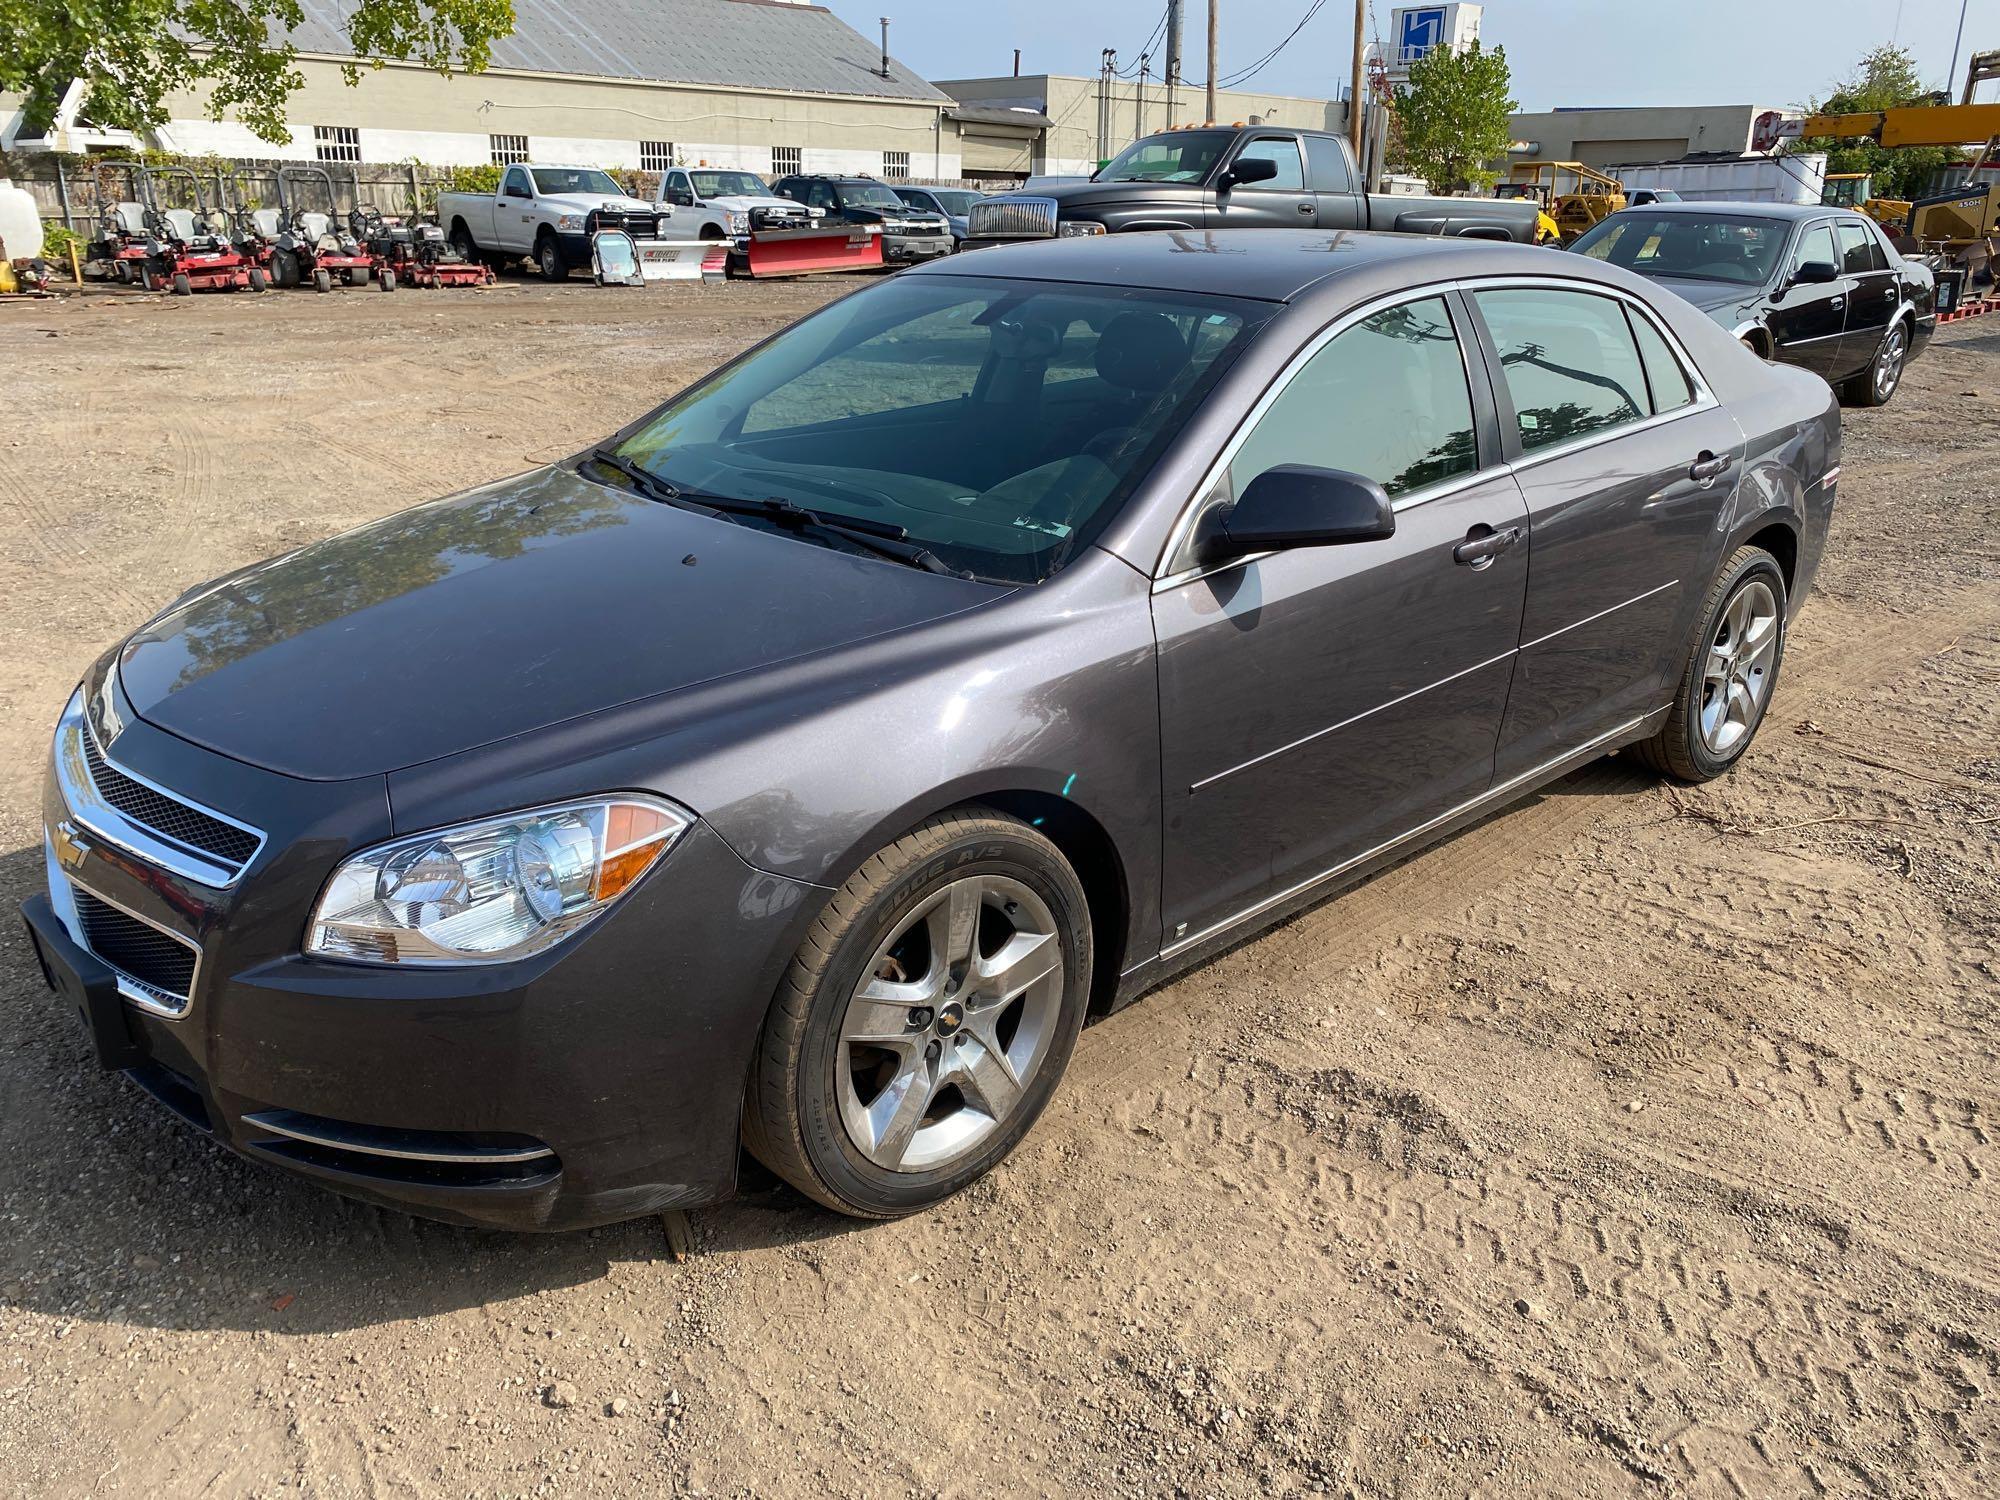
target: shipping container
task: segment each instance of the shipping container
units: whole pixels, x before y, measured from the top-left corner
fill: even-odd
[[[1690,201],[1730,201],[1811,205],[1821,202],[1826,165],[1825,153],[1809,153],[1787,156],[1748,155],[1734,158],[1663,162],[1614,166],[1604,169],[1624,183],[1628,190],[1641,187],[1670,190]]]

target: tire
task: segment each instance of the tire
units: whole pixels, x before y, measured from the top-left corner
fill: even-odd
[[[331,273],[323,268],[314,270],[313,281],[316,291],[323,293],[329,293],[332,289],[332,280]]]
[[[1860,407],[1878,407],[1886,405],[1899,387],[1909,354],[1909,324],[1900,318],[1885,334],[1882,343],[1868,366],[1842,384],[1838,393],[1844,404]]]
[[[1011,1152],[1047,1104],[1072,1054],[1090,996],[1093,941],[1085,893],[1071,868],[1050,841],[1025,824],[976,807],[937,816],[872,856],[827,902],[781,981],[759,1041],[746,1103],[744,1138],[751,1153],[805,1194],[835,1211],[862,1218],[895,1218],[933,1206],[977,1180]],[[1012,948],[1017,956],[1000,969],[981,971]]]
[[[368,285],[372,279],[372,268],[368,266],[361,266],[350,269],[346,274],[347,285],[354,287],[360,287]]]
[[[112,271],[113,279],[119,283],[129,285],[133,280],[133,274],[131,265],[129,261],[120,259],[112,261]]]
[[[170,285],[173,295],[180,296],[189,296],[192,292],[191,281],[187,274],[177,272],[172,276]]]
[[[454,251],[462,260],[473,261],[479,257],[479,252],[467,228],[462,222],[455,225],[449,239]]]
[[[278,249],[273,253],[271,269],[273,282],[279,287],[288,289],[298,286],[302,278],[300,259],[295,251],[288,249]]]
[[[397,286],[397,279],[393,270],[385,267],[376,282],[378,289],[383,292],[393,292]]]
[[[261,268],[253,267],[248,271],[248,281],[249,289],[256,293],[262,293],[266,291],[269,283],[265,272]]]
[[[1780,672],[1786,640],[1787,592],[1783,573],[1774,557],[1762,548],[1745,546],[1731,555],[1705,597],[1668,719],[1655,736],[1633,748],[1640,759],[1658,773],[1686,783],[1706,782],[1730,770],[1748,749],[1767,712]]]
[[[560,245],[552,235],[545,235],[536,247],[536,264],[544,278],[553,281],[563,281],[569,278],[570,268],[564,259]]]

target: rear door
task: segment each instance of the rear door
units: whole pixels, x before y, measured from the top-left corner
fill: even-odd
[[[1317,222],[1316,196],[1306,188],[1305,163],[1300,138],[1295,133],[1275,132],[1254,134],[1240,145],[1227,166],[1254,159],[1268,159],[1276,165],[1275,177],[1216,192],[1214,206],[1208,213],[1209,227],[1313,227]]]
[[[1900,301],[1897,277],[1871,228],[1858,219],[1841,218],[1833,226],[1843,272],[1851,283],[1838,372],[1845,375],[1867,367],[1877,356]]]
[[[1830,263],[1838,270],[1842,263],[1830,220],[1817,220],[1805,226],[1793,243],[1780,290],[1773,295],[1768,323],[1778,359],[1833,379],[1842,368],[1847,297],[1852,285],[1844,275],[1829,283],[1808,283],[1795,280],[1799,267],[1816,260]]]
[[[1532,542],[1532,567],[1513,682],[1496,758],[1496,778],[1504,783],[1628,726],[1665,702],[1691,609],[1707,585],[1718,516],[1739,474],[1743,441],[1734,422],[1707,391],[1692,363],[1637,299],[1572,282],[1498,285],[1473,289],[1468,299],[1479,313],[1499,400],[1503,440],[1525,499]]]
[[[1381,482],[1398,509],[1394,537],[1340,546],[1292,548],[1205,571],[1183,538],[1153,591],[1162,717],[1166,942],[1187,943],[1480,795],[1490,781],[1528,576],[1521,493],[1499,460],[1483,366],[1461,335],[1465,313],[1455,297],[1432,291],[1336,324],[1315,339],[1262,399],[1211,475],[1188,531],[1273,465],[1306,464],[1358,472]],[[1466,541],[1512,532],[1516,543],[1458,557]]]

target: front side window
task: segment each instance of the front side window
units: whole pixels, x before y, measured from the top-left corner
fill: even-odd
[[[1859,275],[1887,269],[1887,262],[1874,238],[1865,226],[1858,222],[1850,220],[1837,223],[1836,235],[1841,257],[1838,263],[1846,274]]]
[[[1622,305],[1612,297],[1552,288],[1510,288],[1476,292],[1475,300],[1496,347],[1513,407],[1522,451],[1530,452],[1638,420],[1650,413],[1650,402],[1639,351]]]
[[[504,196],[525,198],[533,196],[529,189],[526,170],[518,168],[510,168],[504,175],[502,190]]]
[[[1392,498],[1477,469],[1473,408],[1461,347],[1445,301],[1433,298],[1391,306],[1337,335],[1309,359],[1280,392],[1229,463],[1229,490],[1238,497],[1257,475],[1277,465],[1304,464],[1358,473],[1379,483]]]
[[[1044,580],[1107,525],[1244,344],[1271,315],[1266,304],[1219,296],[954,276],[894,279],[843,299],[787,330],[662,409],[620,447],[621,454],[697,501],[702,493],[755,501],[775,497],[832,516],[889,524],[954,568],[997,581],[1028,585]],[[840,547],[840,539],[804,527],[801,539]]]
[[[1271,160],[1277,165],[1276,177],[1247,185],[1259,189],[1298,191],[1304,188],[1304,169],[1299,145],[1295,137],[1254,139],[1240,151],[1235,160]]]
[[[536,168],[531,171],[537,192],[542,195],[601,194],[623,197],[623,191],[609,174],[599,169],[589,168]]]
[[[1802,235],[1790,263],[1794,273],[1802,266],[1811,263],[1827,263],[1839,270],[1841,260],[1831,226],[1827,224],[1818,224],[1807,229]]]
[[[1783,222],[1742,216],[1647,212],[1628,210],[1606,218],[1576,241],[1573,251],[1650,276],[1764,285],[1779,263],[1789,226]]]
[[[1093,180],[1106,182],[1143,181],[1198,183],[1205,180],[1212,168],[1233,142],[1234,133],[1218,131],[1191,131],[1144,138],[1127,147],[1096,174]]]

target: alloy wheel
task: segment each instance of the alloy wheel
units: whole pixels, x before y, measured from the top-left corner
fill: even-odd
[[[1705,653],[1698,725],[1704,746],[1712,755],[1729,756],[1754,731],[1768,700],[1781,630],[1776,597],[1767,583],[1754,579],[1736,594],[1723,613]]]
[[[900,1172],[931,1171],[972,1153],[1017,1109],[1047,1056],[1061,1012],[1065,979],[1061,944],[1052,910],[1027,885],[1010,877],[980,874],[950,882],[901,918],[874,954],[843,1015],[836,1063],[840,1116],[855,1149],[880,1168]]]
[[[1874,388],[1878,403],[1886,402],[1894,392],[1899,382],[1905,354],[1906,336],[1901,323],[1891,329],[1878,353],[1873,373]]]

